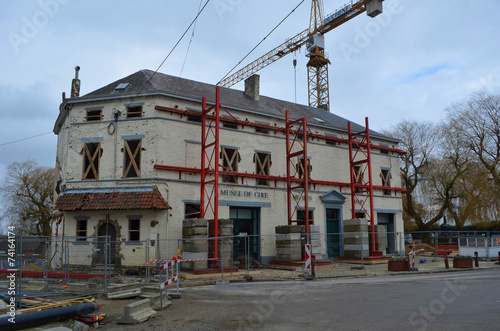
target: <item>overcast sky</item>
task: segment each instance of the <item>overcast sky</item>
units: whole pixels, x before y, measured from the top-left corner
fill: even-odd
[[[30,1],[2,0],[0,4],[0,107],[2,116],[0,122],[0,178],[4,177],[6,166],[12,162],[33,159],[43,166],[55,166],[56,136],[52,133],[63,91],[69,96],[75,66],[80,65],[81,96],[141,69],[156,70],[194,18],[200,6],[200,0],[170,1],[104,1],[50,0]],[[445,108],[480,90],[500,93],[500,1],[490,0],[384,0],[384,14],[372,19],[363,14],[326,34],[326,50],[332,63],[329,69],[331,111],[358,123],[364,123],[364,117],[369,116],[371,128],[377,130],[387,129],[404,119],[440,121],[445,117]],[[192,35],[192,29],[160,69],[164,73],[180,76],[182,64],[186,58],[182,77],[215,85],[252,48],[298,4],[301,0],[211,0],[199,18],[189,51],[188,45]],[[293,55],[288,55],[261,72],[261,95],[307,104],[306,53],[302,50],[295,55],[298,61],[295,93]],[[248,63],[306,28],[309,23],[310,0],[306,0],[243,64]],[[325,14],[333,12],[348,0],[325,0]],[[42,136],[14,143],[10,142],[36,135]],[[243,89],[241,83],[233,88]]]

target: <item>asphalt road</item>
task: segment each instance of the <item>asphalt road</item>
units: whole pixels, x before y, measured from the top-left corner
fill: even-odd
[[[243,283],[197,287],[182,289],[182,299],[175,300],[172,306],[160,312],[156,318],[136,326],[106,325],[103,329],[124,331],[141,329],[146,330],[441,330],[500,330],[500,269],[397,276],[304,281]]]

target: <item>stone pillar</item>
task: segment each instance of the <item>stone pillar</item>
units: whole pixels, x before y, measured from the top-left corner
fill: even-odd
[[[182,255],[183,259],[204,259],[208,258],[208,223],[206,219],[198,218],[194,218],[192,219],[187,219],[183,221],[183,250]],[[201,261],[197,262],[182,262],[182,268],[189,269],[207,269],[207,261]]]
[[[315,256],[316,261],[317,260],[321,260],[322,256],[321,241],[320,230],[320,226],[318,225],[310,225],[309,228],[310,234],[311,254],[311,255]]]
[[[219,244],[218,248],[219,252],[220,266],[226,268],[234,268],[233,255],[233,220],[227,219],[220,219],[218,222],[219,227],[218,234],[220,238],[219,240]]]
[[[375,246],[375,250],[378,251],[383,252],[383,256],[385,256],[386,252],[387,240],[387,229],[385,226],[379,225],[375,225],[375,232],[376,230],[375,239],[376,241]]]
[[[366,219],[353,219],[349,220],[344,220],[344,257],[361,257],[361,246],[363,249],[363,256],[368,258],[369,254],[369,243],[368,228],[368,224]]]
[[[276,261],[293,262],[298,262],[302,260],[301,235],[302,227],[295,225],[284,225],[275,227],[276,239]]]

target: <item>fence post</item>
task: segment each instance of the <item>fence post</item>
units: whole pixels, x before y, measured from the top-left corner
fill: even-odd
[[[360,232],[361,242],[361,268],[364,269],[364,256],[363,239],[363,232]]]
[[[150,282],[149,263],[148,265],[149,258],[150,242],[150,238],[147,238],[146,243],[146,251],[145,255],[146,255],[145,259],[146,263],[145,270],[146,283],[148,286]]]
[[[439,245],[438,240],[438,231],[435,231],[434,243],[435,248],[434,257],[433,261],[437,261],[437,260],[438,252],[437,254],[438,248],[438,243]]]
[[[104,257],[104,295],[107,296],[108,280],[108,274],[110,274],[110,270],[108,270],[108,241],[109,237],[107,236],[105,237],[104,238],[104,253],[103,251]],[[99,238],[98,236],[98,240],[99,242]]]
[[[219,237],[222,238],[221,249],[221,254],[222,262],[221,266],[222,270],[222,283],[224,283],[224,237]]]

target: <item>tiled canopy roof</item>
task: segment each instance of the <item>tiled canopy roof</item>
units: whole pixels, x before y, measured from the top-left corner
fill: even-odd
[[[165,210],[171,208],[162,196],[156,187],[132,187],[130,188],[103,188],[81,189],[69,189],[59,196],[56,202],[54,209],[63,211],[92,210],[113,210],[154,209]]]

